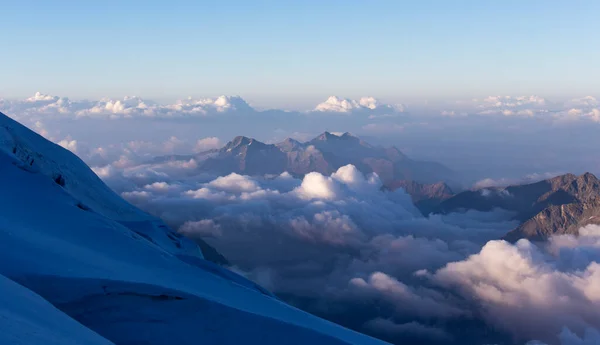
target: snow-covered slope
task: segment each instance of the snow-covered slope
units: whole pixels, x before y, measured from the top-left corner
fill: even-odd
[[[108,345],[113,343],[78,323],[35,293],[1,275],[0,276],[0,323],[0,344],[20,344],[25,345],[34,344],[57,345]]]
[[[74,331],[69,335],[79,339],[79,343],[102,343],[102,338],[93,338],[93,331],[116,344],[380,344],[381,342],[318,318],[287,305],[250,281],[205,261],[194,243],[177,235],[157,220],[128,204],[111,191],[74,155],[0,114],[0,249],[0,274],[36,293],[73,319]],[[23,318],[36,306],[32,303],[23,303]],[[77,329],[77,321],[88,328],[89,334]],[[0,327],[5,327],[7,321],[0,318]]]

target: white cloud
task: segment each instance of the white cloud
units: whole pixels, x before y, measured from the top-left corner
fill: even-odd
[[[0,100],[0,111],[14,114],[18,117],[47,114],[74,117],[129,118],[137,116],[146,117],[165,117],[170,118],[175,117],[206,116],[238,111],[255,112],[242,98],[235,96],[220,96],[216,98],[206,98],[197,100],[190,98],[178,101],[172,104],[163,105],[137,97],[128,96],[121,99],[111,99],[107,98],[95,101],[83,100],[75,101],[67,98],[48,95],[37,92],[35,95],[24,100]]]
[[[185,235],[193,237],[197,236],[204,237],[220,237],[222,234],[220,225],[209,219],[204,219],[197,221],[190,221],[186,222],[179,228],[179,232]]]
[[[235,173],[232,173],[226,176],[219,177],[208,184],[208,186],[215,188],[215,189],[230,192],[251,192],[259,190],[259,185],[253,180],[247,176],[240,175]]]
[[[308,199],[333,199],[337,197],[339,193],[338,185],[335,183],[331,177],[327,177],[317,172],[313,172],[306,175],[303,180],[301,185],[295,190],[296,194],[301,198]]]
[[[567,104],[568,105],[576,107],[596,107],[600,105],[600,103],[596,97],[590,96],[586,96],[584,97],[578,98],[570,100]]]
[[[416,291],[411,287],[384,273],[380,272],[374,272],[369,276],[367,280],[360,278],[353,278],[349,284],[354,287],[360,289],[364,289],[368,292],[375,292],[389,298],[393,305],[404,310],[411,310],[416,315],[427,318],[433,317],[444,318],[448,318],[457,317],[465,314],[465,311],[448,304],[446,299],[442,295],[432,294],[426,297],[424,293]]]
[[[516,108],[526,106],[546,106],[549,102],[545,98],[534,95],[529,96],[490,96],[482,100],[481,103],[484,106],[490,106],[498,108]]]
[[[482,179],[474,183],[473,186],[474,189],[478,189],[494,187],[505,187],[510,185],[527,184],[532,183],[551,178],[564,174],[564,172],[547,172],[543,173],[534,173],[528,174],[520,178],[488,178]]]
[[[58,142],[57,144],[75,153],[77,153],[77,140],[73,140],[69,138],[67,138]]]
[[[146,190],[154,192],[161,193],[167,192],[173,189],[178,187],[176,186],[170,185],[169,183],[165,182],[153,182],[155,183],[145,185],[143,188]]]
[[[91,168],[100,178],[105,179],[110,177],[113,176],[114,170],[114,168],[112,166],[108,165],[101,167],[93,167]]]
[[[194,149],[195,152],[201,152],[213,149],[221,148],[219,147],[223,146],[219,138],[215,137],[206,137],[208,138],[199,139],[196,143]]]
[[[568,235],[554,236],[548,246],[538,246],[526,240],[521,240],[514,245],[503,241],[490,241],[478,253],[463,261],[449,264],[432,275],[433,281],[448,288],[455,287],[468,299],[472,299],[481,306],[488,321],[503,328],[522,339],[539,339],[553,343],[563,327],[573,329],[596,328],[600,326],[600,234],[600,227],[592,225],[581,229],[579,237]]]
[[[354,100],[341,98],[336,96],[330,96],[326,101],[317,105],[314,110],[318,112],[347,113],[351,113],[355,111],[366,111],[383,110],[391,112],[405,112],[405,106],[401,104],[393,105],[381,104],[375,97],[361,97],[358,101]]]

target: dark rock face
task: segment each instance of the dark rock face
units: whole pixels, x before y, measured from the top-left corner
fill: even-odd
[[[201,166],[202,170],[209,172],[214,172],[219,173],[223,172],[232,173],[232,172],[252,175],[257,174],[274,174],[282,172],[286,165],[287,159],[286,155],[277,146],[273,145],[265,144],[254,139],[241,136],[237,136],[224,147],[211,156],[204,160]]]
[[[443,182],[441,182],[430,184],[422,184],[414,181],[402,180],[397,180],[389,184],[389,188],[392,190],[402,188],[410,195],[416,207],[420,210],[422,214],[426,216],[429,214],[442,202],[453,196],[453,192],[449,186]]]
[[[522,238],[538,241],[544,240],[553,235],[567,234],[578,235],[579,228],[592,224],[600,224],[600,197],[587,202],[566,204],[549,206],[507,234],[503,239],[514,242]]]
[[[515,218],[523,223],[520,226],[506,235],[505,239],[515,241],[521,238],[526,238],[534,240],[543,240],[554,234],[577,234],[579,228],[586,225],[597,223],[596,217],[600,215],[600,181],[591,172],[578,176],[571,174],[567,174],[531,184],[512,186],[504,188],[488,188],[463,192],[456,195],[444,201],[434,209],[434,213],[447,213],[470,209],[485,211],[490,211],[495,208],[500,208],[516,212]]]

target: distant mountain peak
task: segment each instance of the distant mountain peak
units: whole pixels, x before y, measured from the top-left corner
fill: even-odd
[[[284,151],[289,151],[297,149],[305,146],[304,144],[292,138],[286,138],[285,140],[275,145]]]
[[[231,151],[232,149],[251,145],[252,143],[256,141],[255,139],[244,136],[236,136],[223,147],[223,149],[227,151]]]
[[[353,134],[349,132],[339,133],[341,132],[332,132],[326,131],[321,134],[312,140],[326,141],[329,140],[360,140],[360,138]]]
[[[233,144],[237,146],[238,145],[243,145],[248,144],[254,141],[255,139],[244,136],[236,136],[232,141]]]
[[[292,138],[287,138],[282,142],[287,143],[299,144],[301,143],[297,140]]]
[[[578,178],[587,182],[597,182],[599,181],[597,177],[593,174],[589,172],[586,172],[578,177]]]
[[[359,139],[358,136],[355,135],[349,132],[347,132],[343,133],[340,137],[340,138],[345,139]]]
[[[328,140],[338,139],[339,137],[332,133],[328,131],[325,131],[314,139],[313,140],[325,141]]]
[[[288,138],[278,143],[268,144],[255,139],[244,136],[238,136],[234,138],[218,150],[198,156],[199,165],[198,170],[217,174],[225,175],[233,172],[254,175],[279,174],[287,172],[296,176],[304,175],[310,172],[316,172],[329,175],[340,167],[351,164],[364,174],[377,173],[383,183],[407,179],[425,183],[451,180],[452,171],[438,163],[412,160],[396,148],[383,147],[371,145],[349,132],[335,132],[325,131],[310,141],[302,142],[292,138]],[[189,159],[187,155],[179,159]]]

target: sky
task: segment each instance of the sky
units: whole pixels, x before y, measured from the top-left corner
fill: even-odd
[[[600,32],[600,3],[592,0],[560,1],[434,1],[248,1],[193,1],[189,0],[157,1],[1,1],[0,41],[4,48],[0,60],[0,96],[7,98],[27,98],[37,91],[76,98],[118,97],[136,95],[161,101],[170,101],[187,96],[240,95],[255,105],[265,107],[296,108],[317,103],[330,94],[353,98],[371,95],[386,101],[406,103],[500,95],[536,94],[556,99],[567,99],[595,93],[600,87],[600,48],[594,44],[594,33]]]

